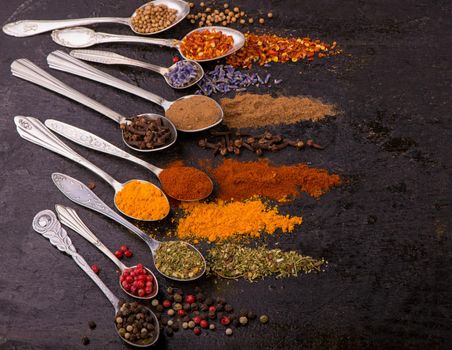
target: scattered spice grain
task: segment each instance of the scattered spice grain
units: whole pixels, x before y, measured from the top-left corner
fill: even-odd
[[[161,190],[151,183],[137,180],[133,180],[126,183],[122,189],[115,195],[115,201],[117,208],[127,215],[139,220],[159,220],[165,217],[171,208],[166,197]]]
[[[222,110],[215,101],[209,97],[196,95],[178,100],[170,106],[166,113],[167,117],[174,123],[177,129],[182,130],[194,130],[206,128],[218,122],[221,118]]]
[[[213,59],[224,55],[233,47],[234,41],[232,36],[223,33],[217,30],[207,30],[196,31],[186,36],[182,41],[180,47],[181,52],[186,58],[196,60],[202,60]]]
[[[317,99],[305,96],[297,96],[289,97],[285,96],[277,97],[273,97],[268,94],[262,95],[247,93],[238,95],[233,98],[222,98],[221,103],[224,113],[224,123],[232,128],[241,128],[256,127],[279,124],[293,124],[305,120],[309,120],[316,121],[328,116],[334,116],[337,112],[333,105],[324,103]]]
[[[179,238],[206,239],[211,242],[241,237],[260,237],[261,233],[274,234],[278,229],[285,233],[289,233],[293,231],[295,227],[303,222],[301,217],[278,214],[278,209],[267,205],[258,198],[254,198],[243,202],[227,202],[221,201],[209,203],[182,203],[180,208],[184,210],[185,217],[179,219],[176,231]]]
[[[291,165],[272,165],[266,158],[258,161],[245,162],[229,159],[225,159],[222,164],[209,170],[219,186],[218,198],[225,200],[242,200],[257,195],[270,198],[279,201],[286,201],[300,196],[302,191],[315,198],[318,198],[335,186],[337,186],[342,182],[338,175],[329,173],[323,169],[312,168],[303,163]]]

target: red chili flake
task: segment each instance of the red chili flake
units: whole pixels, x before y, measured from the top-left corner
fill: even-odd
[[[204,30],[200,31],[194,32],[183,39],[180,46],[181,51],[186,58],[190,59],[199,60],[210,59],[222,56],[232,48],[234,43],[233,37],[222,33],[221,31],[209,30]]]
[[[291,38],[281,37],[274,35],[258,35],[250,33],[245,34],[246,41],[244,46],[238,51],[227,58],[227,63],[235,67],[250,68],[254,62],[263,65],[272,62],[279,62],[283,63],[289,61],[296,62],[303,59],[314,60],[315,57],[320,58],[330,55],[340,53],[335,49],[337,44],[334,42],[330,44],[317,40],[312,40],[309,38]]]

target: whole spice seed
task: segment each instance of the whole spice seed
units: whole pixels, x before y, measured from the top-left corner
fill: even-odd
[[[217,197],[224,200],[242,200],[257,195],[270,198],[279,201],[286,201],[300,196],[302,192],[306,193],[315,198],[318,198],[335,186],[338,186],[341,182],[340,177],[325,170],[310,167],[305,164],[283,165],[282,166],[272,165],[268,160],[264,159],[258,161],[246,162],[242,162],[230,159],[225,159],[222,164],[209,170],[219,186],[219,189]]]
[[[223,26],[227,26],[232,23],[236,23],[245,24],[245,19],[248,15],[245,11],[241,11],[238,7],[231,10],[229,8],[229,4],[225,4],[224,3],[222,7],[214,8],[212,4],[211,6],[206,8],[205,4],[201,2],[200,6],[202,10],[196,13],[190,14],[187,17],[187,21],[188,20],[193,24],[197,24],[198,27],[216,25],[220,24]],[[195,6],[193,3],[193,9]]]
[[[285,233],[289,233],[293,231],[295,226],[302,223],[302,218],[297,216],[291,217],[279,214],[276,207],[268,207],[264,202],[257,198],[252,199],[244,202],[231,202],[227,203],[220,200],[218,203],[182,203],[180,208],[184,210],[185,216],[179,220],[176,232],[179,238],[184,239],[189,238],[206,239],[210,242],[240,237],[259,237],[262,232],[273,234],[279,229]]]
[[[170,8],[162,3],[157,5],[150,3],[145,6],[138,9],[135,13],[131,20],[131,24],[135,31],[141,33],[152,33],[164,29],[174,23],[177,17],[177,10]]]
[[[152,295],[154,291],[154,284],[155,282],[153,276],[146,270],[142,264],[135,265],[136,266],[126,270],[121,274],[120,278],[120,282],[123,288],[134,295],[141,297],[146,297]]]
[[[269,94],[261,95],[247,93],[238,95],[233,98],[222,98],[221,103],[224,113],[224,123],[231,128],[241,128],[256,127],[279,124],[293,124],[305,120],[309,120],[316,121],[328,116],[334,116],[337,112],[333,105],[324,103],[317,99],[311,97],[303,96],[288,97],[284,96],[278,97],[273,97]]]
[[[260,35],[249,33],[245,33],[246,42],[243,48],[227,58],[227,63],[235,67],[250,68],[254,62],[263,65],[272,62],[278,62],[282,63],[290,61],[295,62],[305,59],[314,61],[315,57],[320,58],[337,53],[336,46],[336,41],[330,44],[317,40],[312,40],[309,38],[291,38],[268,34]],[[262,17],[259,21],[263,20]]]
[[[182,60],[184,61],[175,61],[176,65],[174,69],[165,74],[165,75],[173,86],[177,87],[182,88],[188,85],[198,78],[199,73],[189,61]]]
[[[127,215],[128,215],[140,220],[160,220],[168,214],[170,207],[168,201],[162,192],[155,186],[149,183],[137,180],[133,180],[126,183],[122,189],[115,195],[115,202],[118,208]],[[127,254],[126,250],[125,255],[128,256],[133,254],[131,252]]]
[[[196,91],[196,94],[211,95],[217,93],[227,93],[231,91],[246,91],[246,88],[253,86],[268,85],[272,83],[270,79],[272,75],[269,73],[263,78],[256,73],[244,73],[236,69],[230,65],[218,65],[211,71],[206,73],[203,79],[198,84],[200,90]],[[276,85],[276,80],[274,82]]]
[[[155,257],[155,267],[165,274],[174,278],[183,279],[195,278],[201,273],[203,272],[204,262],[202,257],[198,252],[188,245],[183,242],[177,241],[170,241],[166,242],[162,242],[157,250]]]
[[[179,166],[170,166],[162,171],[159,176],[160,181],[163,189],[168,195],[179,200],[186,201],[205,199],[212,191],[213,187],[212,181],[204,172],[193,167]]]
[[[115,320],[116,328],[121,337],[137,345],[146,345],[152,343],[155,339],[157,335],[156,327],[159,327],[155,323],[154,318],[146,307],[135,302],[131,303],[124,303],[116,315]]]
[[[203,30],[201,31],[194,32],[186,36],[181,42],[180,49],[184,56],[189,59],[198,60],[203,60],[216,58],[225,55],[233,46],[234,42],[233,37],[222,33],[221,31],[211,30]]]
[[[221,110],[215,101],[205,96],[194,96],[178,100],[170,106],[166,113],[167,117],[174,123],[177,129],[184,130],[194,130],[208,127],[219,121],[221,117]]]
[[[324,259],[317,260],[309,256],[305,256],[301,255],[295,251],[283,251],[279,249],[267,249],[264,245],[256,248],[245,247],[236,243],[223,243],[215,246],[208,251],[208,262],[209,272],[213,273],[226,278],[237,278],[242,277],[250,281],[263,278],[268,276],[275,275],[279,278],[295,277],[302,273],[309,273],[315,271],[319,272],[325,263]],[[248,322],[248,318],[243,316],[238,320],[243,324]]]
[[[161,118],[152,119],[138,116],[130,118],[129,122],[121,124],[120,127],[123,131],[124,140],[131,146],[141,149],[154,149],[162,147],[170,143],[173,137],[169,128],[164,126]]]

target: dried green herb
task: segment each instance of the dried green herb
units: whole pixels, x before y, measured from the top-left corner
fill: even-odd
[[[225,278],[237,278],[242,277],[250,281],[272,275],[276,274],[277,278],[296,276],[300,273],[309,273],[313,271],[320,271],[322,266],[327,263],[324,259],[318,260],[311,257],[301,255],[295,251],[283,251],[279,249],[267,249],[264,245],[256,248],[245,247],[236,243],[225,243],[217,245],[209,250],[207,259],[208,263],[209,272],[213,273]]]
[[[162,242],[157,251],[155,257],[155,266],[163,273],[171,277],[181,279],[189,279],[194,278],[203,273],[204,269],[204,259],[198,252],[185,242],[179,241],[170,241],[166,242]]]

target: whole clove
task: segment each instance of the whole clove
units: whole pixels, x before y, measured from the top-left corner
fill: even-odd
[[[173,137],[170,129],[163,125],[163,120],[160,118],[152,119],[141,116],[132,117],[127,123],[120,124],[120,126],[123,131],[123,136],[126,143],[131,146],[141,149],[156,149],[164,146],[168,144],[172,141]]]

